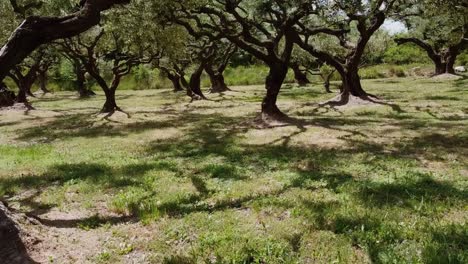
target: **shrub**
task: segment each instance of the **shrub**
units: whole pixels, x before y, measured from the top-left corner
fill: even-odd
[[[381,71],[375,68],[368,68],[361,70],[360,75],[360,77],[363,79],[375,79],[384,78],[385,76],[385,74]]]
[[[429,62],[427,54],[417,47],[413,45],[407,44],[409,45],[395,46],[390,48],[385,52],[384,57],[384,63],[403,65],[401,64],[420,63],[425,63]]]
[[[401,67],[396,66],[392,66],[391,68],[390,66],[388,73],[389,77],[406,77],[406,74],[403,68]]]
[[[463,52],[465,53],[460,54],[457,58],[457,65],[459,65],[468,66],[468,51]]]

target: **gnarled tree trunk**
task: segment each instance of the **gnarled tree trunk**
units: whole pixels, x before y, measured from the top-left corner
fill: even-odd
[[[336,71],[332,71],[328,73],[321,73],[320,76],[323,80],[324,82],[323,84],[326,92],[328,93],[332,93],[331,89],[330,88],[330,82],[332,77],[335,72]]]
[[[86,79],[85,75],[86,71],[81,65],[82,64],[78,61],[75,65],[76,83],[76,85],[80,98],[88,98],[88,97],[96,95],[95,92],[87,88],[85,84],[86,80]]]
[[[21,84],[19,88],[18,94],[16,100],[17,103],[20,103],[29,104],[29,102],[27,98],[28,93],[28,89],[23,85],[25,84]]]
[[[372,95],[367,93],[362,87],[361,81],[360,77],[358,73],[359,69],[357,68],[351,68],[342,68],[338,71],[342,79],[342,83],[340,87],[340,95],[334,99],[330,100],[327,104],[335,105],[344,105],[348,103],[351,96],[357,97],[364,100],[369,101],[371,97],[375,97]]]
[[[458,53],[452,53],[448,50],[445,54],[441,54],[441,55],[436,54],[432,59],[435,65],[435,71],[434,75],[449,74],[455,74],[455,70],[454,67],[456,59]]]
[[[212,87],[211,88],[210,92],[213,93],[220,93],[228,91],[230,91],[230,90],[225,82],[225,79],[223,75],[221,74],[216,74],[214,75],[210,75],[210,79]]]
[[[203,71],[204,65],[200,65],[192,74],[190,78],[190,81],[187,88],[187,95],[193,99],[191,100],[200,100],[207,99],[201,90],[201,78]]]
[[[8,75],[16,84],[19,90],[18,95],[16,98],[16,102],[19,103],[23,103],[29,105],[28,101],[27,96],[34,96],[31,91],[32,86],[36,80],[37,78],[37,65],[33,65],[28,71],[26,75],[23,75],[23,74],[19,68],[15,68],[14,73],[9,73]]]
[[[112,113],[120,109],[117,105],[115,95],[116,90],[114,89],[109,88],[104,90],[106,100],[101,111],[101,113]]]
[[[180,92],[185,90],[184,89],[181,84],[181,78],[177,75],[173,75],[169,76],[168,74],[168,79],[172,82],[174,90],[172,91],[176,92]]]
[[[266,79],[266,85],[265,87],[267,91],[266,95],[263,100],[262,105],[262,115],[276,119],[279,118],[283,118],[287,116],[280,111],[276,104],[278,95],[280,91],[282,85],[287,75],[288,68],[287,64],[276,63],[270,65],[269,73]]]
[[[47,72],[45,71],[39,71],[38,77],[39,81],[39,85],[41,90],[44,94],[50,93],[50,92],[47,88]]]
[[[462,38],[458,44],[449,47],[441,51],[438,50],[432,46],[428,43],[420,39],[414,38],[398,38],[394,41],[399,45],[408,43],[412,43],[418,46],[426,52],[428,56],[433,62],[435,66],[435,70],[434,75],[449,74],[455,74],[454,66],[456,59],[464,45],[466,45],[466,39]]]
[[[305,74],[302,70],[301,72],[299,65],[295,64],[294,63],[291,67],[294,73],[294,77],[299,86],[306,86],[311,83],[309,79],[307,77],[306,72]]]
[[[49,43],[55,40],[75,36],[83,32],[96,25],[100,22],[100,12],[108,9],[117,4],[127,4],[131,0],[83,0],[81,9],[77,12],[67,16],[61,17],[29,17],[21,23],[21,24],[13,33],[5,45],[0,50],[0,82],[4,79],[13,67],[21,62],[38,47],[43,44]]]
[[[440,75],[446,73],[447,68],[447,64],[442,62],[442,61],[440,58],[439,60],[433,61],[435,65],[435,70],[434,75]]]
[[[343,93],[345,93],[358,97],[366,97],[368,94],[364,91],[362,87],[360,78],[358,73],[358,69],[348,69],[342,77],[343,81]]]
[[[181,85],[187,89],[188,89],[189,85],[190,86],[185,77],[186,76],[182,76],[181,75],[180,80]]]
[[[160,67],[160,69],[165,76],[172,82],[173,86],[173,91],[175,92],[179,92],[184,91],[184,89],[181,84],[181,78],[179,74],[171,72],[172,71],[168,69],[163,67]]]
[[[114,75],[114,78],[110,86],[106,83],[106,82],[100,75],[97,71],[95,71],[93,66],[85,64],[87,69],[88,69],[89,74],[94,78],[101,88],[105,94],[106,100],[101,111],[101,113],[107,113],[111,114],[115,112],[116,111],[121,111],[116,102],[115,94],[118,87],[120,83],[121,78],[122,77],[118,75]]]
[[[225,82],[225,79],[223,75],[223,72],[218,72],[212,69],[210,65],[209,65],[205,67],[205,70],[209,77],[210,78],[211,86],[210,92],[213,93],[220,93],[225,92],[230,90]]]

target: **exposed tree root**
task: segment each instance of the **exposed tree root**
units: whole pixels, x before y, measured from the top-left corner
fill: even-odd
[[[209,91],[209,93],[221,93],[229,91],[231,91],[231,89],[227,87],[219,87],[217,88],[211,88]]]
[[[96,93],[94,91],[90,90],[86,90],[84,91],[80,91],[79,93],[79,97],[80,99],[84,99],[89,98],[96,95]]]
[[[110,108],[104,107],[101,111],[100,113],[102,114],[106,114],[103,119],[106,119],[112,116],[117,112],[120,112],[126,115],[128,117],[126,118],[131,118],[131,115],[127,112],[123,110],[119,107],[115,106],[116,107]]]
[[[376,96],[371,94],[367,94],[363,96],[355,96],[348,93],[342,93],[327,101],[320,104],[320,106],[330,106],[334,107],[347,106],[371,105],[376,104],[380,104],[380,99]]]
[[[254,120],[254,124],[261,127],[274,127],[279,125],[283,125],[291,122],[291,118],[276,107],[275,107],[269,111],[262,111]]]
[[[195,101],[209,100],[204,96],[203,96],[193,93],[194,94],[190,95],[191,99],[190,103],[194,102]]]
[[[442,81],[451,80],[459,80],[464,78],[463,76],[454,74],[446,73],[442,74],[437,74],[432,76],[431,79],[436,80],[444,80]]]
[[[41,96],[44,96],[48,94],[52,94],[52,92],[48,90],[40,90],[42,91]]]
[[[327,107],[325,106],[334,107],[354,107],[359,106],[378,105],[382,105],[389,106],[395,111],[399,113],[406,112],[398,105],[393,103],[387,102],[376,96],[371,94],[367,94],[364,96],[356,96],[349,94],[343,94],[343,93],[328,101],[319,104],[320,107]]]

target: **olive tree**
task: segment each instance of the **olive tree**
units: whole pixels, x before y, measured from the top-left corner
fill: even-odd
[[[131,0],[81,0],[79,10],[68,15],[62,16],[28,16],[14,31],[0,50],[0,83],[13,68],[22,61],[36,49],[40,46],[51,42],[58,39],[66,38],[75,36],[86,31],[100,22],[101,18],[101,12],[109,9],[118,4],[128,4]],[[5,0],[1,2],[5,6]],[[13,3],[18,2],[13,0]]]
[[[277,101],[280,90],[286,77],[294,45],[292,29],[297,21],[311,10],[310,1],[266,1],[226,0],[211,0],[197,1],[185,0],[162,6],[168,7],[160,13],[175,22],[185,27],[190,34],[198,38],[204,37],[213,41],[227,39],[241,49],[249,53],[266,64],[269,68],[269,72],[265,82],[266,94],[262,102],[262,118],[280,119],[287,116],[277,107]]]
[[[360,0],[354,1],[338,0],[336,1],[318,1],[315,6],[320,15],[307,16],[297,22],[295,29],[297,34],[295,41],[299,46],[320,60],[335,68],[342,78],[342,92],[338,99],[337,104],[347,104],[351,95],[362,99],[369,100],[370,95],[363,89],[359,75],[359,69],[362,64],[365,53],[369,43],[374,35],[384,23],[387,17],[393,16],[395,12],[408,8],[410,1],[398,0]],[[318,23],[324,26],[321,28],[315,28]]]
[[[79,36],[63,41],[62,45],[66,51],[72,55],[72,57],[78,58],[86,70],[95,80],[106,96],[106,100],[101,112],[113,114],[116,111],[123,111],[118,107],[115,96],[116,91],[120,84],[123,77],[131,73],[133,68],[139,65],[149,63],[156,58],[159,58],[162,51],[159,42],[161,35],[160,27],[145,27],[136,19],[135,6],[129,6],[129,10],[115,10],[107,15],[102,26],[93,28],[93,30]],[[109,69],[111,77],[109,81],[105,74],[105,69]]]
[[[408,33],[395,39],[398,45],[410,43],[424,50],[435,65],[435,76],[446,73],[455,74],[454,65],[458,55],[468,48],[468,6],[460,1],[441,1],[428,0],[420,2],[417,6],[419,10],[418,15],[407,17],[403,20],[409,29]]]

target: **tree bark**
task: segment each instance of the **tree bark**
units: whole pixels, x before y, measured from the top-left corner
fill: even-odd
[[[24,88],[20,88],[18,94],[16,98],[16,102],[18,103],[22,103],[27,104],[29,103],[27,99],[27,93]]]
[[[0,50],[0,81],[2,81],[14,66],[21,62],[38,47],[43,44],[49,43],[54,40],[71,37],[79,34],[98,24],[101,17],[100,13],[116,4],[128,4],[131,0],[83,0],[81,9],[77,12],[67,16],[61,17],[36,17],[38,16],[29,17],[21,23],[21,24],[13,33],[5,45]]]
[[[358,69],[347,69],[344,75],[342,75],[343,83],[343,93],[349,94],[358,97],[365,97],[369,95],[364,91],[362,87],[360,78],[358,73]]]
[[[178,76],[174,75],[174,76],[170,78],[170,79],[172,83],[174,88],[174,92],[179,92],[184,91],[183,87],[181,86],[180,79],[182,79]]]
[[[457,44],[446,49],[442,51],[437,51],[434,47],[427,43],[422,40],[415,38],[398,38],[394,40],[400,45],[407,43],[412,43],[418,46],[422,49],[425,50],[428,56],[433,62],[435,66],[435,71],[434,75],[439,75],[448,73],[449,74],[455,74],[454,66],[456,59],[460,51],[460,47],[464,45],[462,44],[466,41],[463,39]]]
[[[174,90],[173,88],[174,93],[175,92],[179,92],[184,91],[184,89],[181,85],[181,78],[180,76],[176,74],[172,74],[170,71],[166,71],[166,75],[168,79],[172,82]]]
[[[80,98],[88,98],[88,97],[96,95],[93,91],[87,88],[85,84],[86,80],[85,75],[86,71],[82,67],[81,65],[78,61],[75,65],[76,82],[76,86],[79,93]]]
[[[434,61],[435,67],[435,75],[440,75],[446,73],[447,67],[446,63],[444,63],[440,60],[436,61]]]
[[[458,56],[459,52],[456,48],[449,48],[447,53],[446,60],[446,73],[453,74],[455,74],[455,70],[454,68],[457,56]]]
[[[225,82],[225,77],[224,79],[223,73],[216,70],[214,70],[212,65],[208,65],[205,67],[205,71],[208,75],[210,79],[211,86],[210,93],[220,93],[225,92],[230,90]],[[223,66],[219,68],[225,68]]]
[[[46,94],[51,92],[47,89],[47,72],[45,71],[40,71],[38,75],[40,84],[40,88],[43,93]]]
[[[326,92],[328,93],[332,93],[331,89],[330,88],[330,80],[333,74],[333,73],[331,74],[323,74],[322,77],[324,81],[324,87]]]
[[[200,65],[191,76],[189,84],[187,91],[187,95],[193,99],[191,100],[198,100],[207,99],[201,90],[201,78],[203,71],[203,65]]]
[[[447,54],[443,55],[438,55],[439,59],[433,61],[435,65],[435,76],[443,74],[455,74],[454,66],[455,64],[456,58],[458,54]]]
[[[223,74],[209,74],[208,72],[208,74],[210,78],[211,85],[211,89],[210,92],[213,93],[220,93],[228,91],[230,91],[230,90],[225,82],[225,78],[224,78]]]
[[[295,65],[291,66],[292,70],[293,70],[295,79],[299,86],[306,86],[311,83],[309,79],[308,79],[306,74],[300,70],[300,69],[299,65]]]
[[[34,97],[34,96],[31,91],[31,88],[33,84],[37,78],[37,73],[35,68],[34,67],[29,70],[27,74],[23,76],[19,70],[15,71],[17,72],[17,76],[12,76],[14,75],[10,74],[10,77],[14,80],[17,85],[19,90],[18,95],[15,102],[20,103],[29,104],[27,97],[28,95]]]
[[[14,105],[16,99],[16,95],[11,91],[8,88],[5,84],[1,82],[0,85],[0,107],[3,107],[10,106]]]
[[[122,76],[115,75],[113,80],[111,86],[109,87],[106,82],[97,72],[91,71],[90,73],[95,79],[105,93],[106,100],[103,107],[101,111],[101,113],[108,113],[112,114],[116,111],[121,111],[116,102],[115,94],[118,87],[120,83],[121,77]]]
[[[188,89],[189,89],[189,85],[190,86],[185,77],[185,75],[181,75],[180,78],[180,82],[183,88]]]
[[[101,111],[101,113],[113,113],[118,110],[120,109],[117,105],[115,97],[115,94],[116,90],[114,89],[107,89],[105,90],[104,91],[106,99],[106,100],[103,107]]]
[[[26,92],[27,96],[34,97],[36,96],[32,93],[32,87],[37,78],[37,74],[35,72],[33,76],[31,76],[25,80],[24,79],[23,88]]]
[[[263,100],[262,105],[262,115],[275,119],[279,118],[283,118],[287,116],[280,111],[276,104],[278,95],[280,91],[282,85],[285,79],[287,74],[288,68],[287,64],[277,63],[279,64],[274,64],[270,65],[269,73],[266,79],[266,87],[267,93]]]

